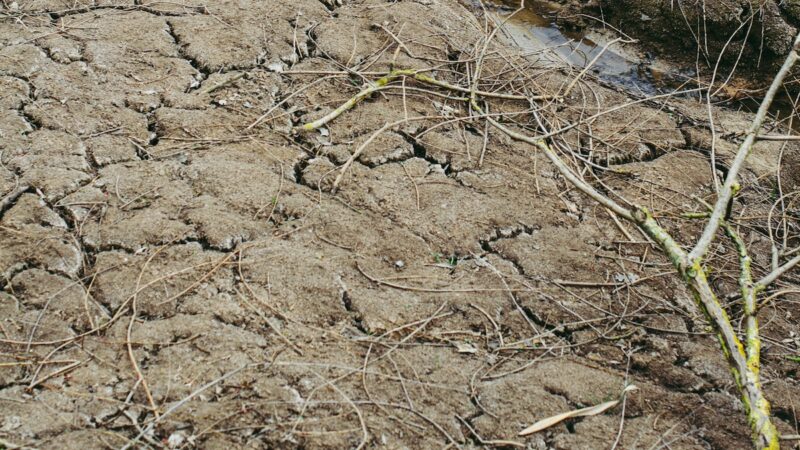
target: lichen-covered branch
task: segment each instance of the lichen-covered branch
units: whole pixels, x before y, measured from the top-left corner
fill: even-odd
[[[800,49],[800,32],[795,39],[793,47],[787,56],[781,68],[773,80],[749,128],[746,132],[744,140],[740,146],[727,174],[726,179],[718,195],[711,217],[696,244],[689,255],[692,260],[699,259],[704,257],[717,232],[725,215],[730,200],[733,196],[738,184],[738,174],[747,158],[757,138],[762,125],[768,115],[769,109],[776,95],[781,88],[784,80],[800,57],[798,53]]]
[[[377,80],[325,116],[312,122],[307,123],[302,126],[302,130],[307,131],[312,131],[320,128],[338,117],[345,112],[351,109],[364,99],[381,90],[391,82],[404,75],[413,75],[414,70],[396,70]]]
[[[363,100],[369,97],[373,94],[385,88],[391,83],[401,77],[408,77],[423,83],[462,93],[471,93],[470,89],[448,83],[437,79],[426,74],[425,70],[405,69],[397,69],[388,73],[384,76],[372,83],[325,116],[312,122],[302,125],[301,129],[304,131],[312,131],[320,128],[338,117],[345,112],[351,109]],[[527,96],[512,94],[488,92],[478,90],[474,93],[482,97],[487,97],[510,100],[522,100],[527,101],[552,99],[552,96]]]
[[[770,420],[770,404],[763,395],[760,379],[760,360],[761,342],[757,314],[757,301],[756,297],[759,289],[753,280],[751,265],[752,261],[744,242],[733,227],[724,220],[721,225],[734,244],[737,252],[740,267],[739,284],[744,306],[745,324],[745,350],[747,369],[743,382],[752,387],[746,390],[758,394],[745,399],[749,422],[757,440],[756,444],[764,448],[778,448],[779,434]]]

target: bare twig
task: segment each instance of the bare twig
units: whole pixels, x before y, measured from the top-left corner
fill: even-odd
[[[758,290],[761,290],[767,287],[775,281],[784,274],[796,266],[800,263],[800,254],[799,254],[793,258],[756,282],[754,287]]]
[[[730,166],[724,183],[719,193],[710,218],[701,236],[689,254],[689,260],[694,261],[700,259],[705,255],[714,238],[728,207],[729,202],[738,188],[738,175],[746,160],[756,140],[762,125],[766,119],[771,105],[784,80],[800,57],[798,53],[800,49],[800,33],[794,40],[794,46],[787,56],[782,66],[772,82],[749,128],[745,134],[745,138],[739,148],[733,161]]]

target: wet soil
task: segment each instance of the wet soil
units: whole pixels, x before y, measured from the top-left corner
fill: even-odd
[[[0,5],[0,447],[71,448],[357,448],[470,448],[514,446],[538,449],[626,448],[749,449],[748,429],[722,356],[700,313],[661,255],[624,233],[604,211],[573,191],[535,150],[473,123],[407,123],[386,132],[358,157],[334,196],[331,192],[337,169],[373,131],[405,114],[437,115],[462,105],[429,93],[388,91],[365,102],[314,134],[291,134],[292,126],[324,115],[360,90],[365,81],[340,69],[378,72],[442,61],[437,75],[456,85],[484,26],[480,13],[452,0],[385,1],[220,1],[201,6],[173,2],[21,0]],[[622,108],[558,137],[600,168],[598,181],[658,213],[668,228],[691,236],[698,228],[678,215],[711,191],[710,147],[717,147],[716,166],[723,171],[750,116],[714,106],[710,110],[689,98]],[[797,434],[800,295],[789,294],[761,309],[766,390],[782,433]],[[747,165],[742,201],[751,216],[766,216],[781,169],[784,192],[796,189],[798,143],[762,142]],[[631,100],[628,94],[588,79],[562,103],[563,121],[573,121]],[[630,382],[640,388],[619,407],[595,417],[572,420],[524,439],[516,433],[543,417],[615,398]],[[530,89],[556,95],[575,76],[575,70],[534,56]],[[758,275],[768,270],[769,245],[764,227],[747,229]],[[735,292],[735,266],[728,263],[714,277],[721,292]],[[509,72],[499,57],[486,67],[491,79]],[[782,287],[792,287],[800,275],[792,272]],[[386,28],[410,50],[402,53]],[[733,260],[733,252],[719,248],[720,258]]]
[[[674,87],[680,84],[681,70],[678,66],[656,58],[644,50],[644,46],[628,37],[621,41],[615,40],[620,35],[613,30],[600,27],[577,27],[561,18],[566,8],[549,1],[526,1],[524,10],[518,11],[518,2],[510,1],[492,5],[496,23],[504,23],[504,33],[513,44],[529,53],[551,59],[554,66],[567,64],[582,69],[588,66],[592,74],[602,81],[638,94],[652,95]]]
[[[652,65],[657,80],[663,77],[684,82],[694,78],[706,83],[713,79],[720,84],[725,80],[727,85],[719,95],[737,99],[758,95],[759,91],[766,88],[788,53],[800,25],[800,3],[792,0],[752,2],[748,0],[708,0],[701,2],[665,2],[657,0],[632,1],[624,0],[598,0],[584,1],[562,0],[534,0],[526,2],[527,8],[537,15],[544,16],[549,24],[558,24],[561,32],[578,41],[597,37],[607,41],[609,36],[622,37],[639,43],[624,51],[629,55],[626,59],[635,61],[637,50],[644,55],[639,64],[645,72]],[[515,8],[520,3],[509,0],[502,3],[509,8]],[[796,81],[787,85],[796,92]]]

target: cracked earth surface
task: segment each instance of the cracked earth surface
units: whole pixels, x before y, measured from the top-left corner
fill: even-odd
[[[357,65],[367,72],[422,65],[424,61],[397,51],[382,27],[401,29],[415,55],[455,63],[479,37],[480,20],[456,1],[292,1],[221,0],[197,7],[174,2],[22,0],[0,7],[0,350],[0,436],[5,443],[42,448],[120,448],[138,436],[137,447],[204,448],[350,448],[358,446],[397,448],[474,448],[509,439],[535,449],[609,448],[615,441],[624,416],[618,448],[732,449],[749,447],[748,431],[724,361],[698,310],[663,258],[628,240],[606,213],[570,189],[547,162],[528,147],[469,124],[452,123],[433,128],[410,122],[381,135],[355,162],[334,196],[331,192],[338,168],[373,131],[405,114],[435,115],[447,99],[391,90],[357,106],[318,134],[292,135],[291,126],[320,117],[358,91],[364,80],[328,74]],[[629,176],[603,172],[603,183],[656,211],[676,213],[710,190],[708,110],[686,99],[668,105],[640,104],[597,119],[592,140],[578,130],[565,136],[594,163],[613,166]],[[766,386],[781,431],[797,432],[798,364],[783,357],[799,345],[785,340],[797,326],[797,296],[762,311]],[[525,439],[515,436],[522,428],[546,416],[616,398],[627,381],[640,387],[621,410],[567,422]],[[759,196],[778,173],[781,143],[762,143],[745,176],[753,183],[748,212],[768,210]],[[565,121],[629,100],[612,89],[589,82],[564,102]],[[717,162],[722,171],[735,150],[735,134],[746,127],[750,116],[715,108],[719,136]],[[572,78],[556,70],[544,69],[536,76],[536,90],[554,93]],[[748,238],[768,255],[768,241],[755,229]],[[667,219],[666,226],[694,234],[699,230]],[[161,414],[180,405],[150,430],[155,408]],[[784,182],[799,184],[789,160]],[[720,276],[719,285],[734,291],[736,281]],[[634,287],[621,283],[632,272],[638,277]],[[266,111],[270,116],[249,128]]]

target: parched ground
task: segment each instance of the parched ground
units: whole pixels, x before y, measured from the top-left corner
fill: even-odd
[[[703,319],[667,263],[642,237],[572,190],[542,156],[475,121],[410,121],[383,132],[360,155],[332,194],[340,165],[382,125],[410,116],[463,116],[464,106],[450,91],[434,91],[409,80],[366,101],[315,133],[295,133],[291,127],[323,116],[391,67],[433,67],[437,77],[465,87],[484,20],[453,0],[345,1],[220,0],[197,6],[179,2],[19,0],[0,5],[0,447],[73,448],[473,448],[487,446],[568,449],[622,448],[749,449],[748,430],[726,364]],[[715,163],[723,171],[751,117],[714,107],[711,111],[689,100],[637,104],[600,117],[557,138],[560,146],[577,150],[599,167],[594,181],[658,212],[665,225],[692,238],[699,229],[678,217],[711,192],[710,149],[716,132]],[[788,294],[762,308],[766,389],[780,430],[797,434],[799,295]],[[760,275],[769,265],[769,243],[762,223],[774,201],[782,153],[797,168],[798,144],[760,143],[747,169],[741,219]],[[631,100],[612,89],[584,81],[556,106],[564,124]],[[623,405],[598,416],[568,421],[526,438],[516,436],[525,426],[551,415],[617,398],[628,383],[637,385]],[[531,62],[523,84],[533,93],[556,95],[575,74]],[[735,255],[719,246],[715,285],[723,292],[735,292]],[[484,89],[500,89],[516,59],[491,55]],[[799,188],[797,172],[784,160],[783,193]],[[507,112],[529,107],[508,101],[496,107]]]

